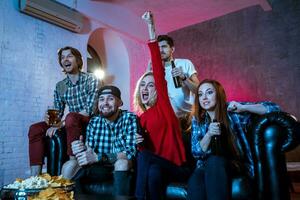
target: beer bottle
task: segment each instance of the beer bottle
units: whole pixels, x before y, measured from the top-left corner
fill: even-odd
[[[181,81],[179,76],[175,76],[177,77],[173,77],[173,80],[175,88],[179,88],[182,87]],[[173,58],[171,61],[172,69],[176,67]]]
[[[223,154],[222,150],[221,135],[215,135],[213,136],[212,136],[210,144],[212,154],[218,156],[222,156]],[[215,120],[214,118],[213,122],[217,122],[216,118]],[[222,129],[221,130],[222,132]]]

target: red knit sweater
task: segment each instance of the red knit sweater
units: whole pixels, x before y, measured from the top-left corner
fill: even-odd
[[[146,148],[151,151],[160,156],[172,162],[177,165],[183,164],[186,160],[184,145],[183,144],[179,122],[173,110],[168,96],[167,85],[165,78],[164,66],[163,67],[160,53],[157,42],[149,42],[148,46],[150,49],[153,69],[156,91],[157,89],[157,101],[154,106],[145,111],[140,117],[141,126],[146,132],[145,138]]]

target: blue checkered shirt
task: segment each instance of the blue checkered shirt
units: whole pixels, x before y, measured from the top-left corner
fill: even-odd
[[[62,117],[64,112],[65,106],[66,104],[69,108],[69,112],[75,112],[86,111],[90,115],[92,114],[96,96],[98,86],[98,82],[96,78],[90,74],[85,73],[80,71],[78,80],[74,86],[68,76],[63,80],[57,83],[54,93],[54,107],[60,111],[60,117]]]
[[[236,135],[237,141],[237,145],[241,147],[244,153],[245,157],[245,162],[246,160],[245,166],[247,169],[247,173],[250,177],[254,177],[254,170],[253,159],[250,148],[249,143],[247,139],[247,127],[250,122],[252,114],[248,112],[239,113],[231,112],[227,113],[229,120],[231,132]],[[201,150],[200,141],[204,136],[207,133],[210,122],[210,119],[207,113],[203,122],[199,122],[196,118],[193,117],[192,122],[192,152],[193,156],[197,159],[197,167],[201,167],[205,166],[206,161],[207,157],[211,154],[211,150],[209,149],[205,152]],[[268,113],[273,112],[280,111],[279,106],[271,102],[258,102],[266,107]],[[255,104],[248,102],[244,102],[240,104]]]
[[[126,153],[128,159],[132,159],[136,153],[136,147],[135,134],[138,133],[138,124],[137,117],[134,113],[124,110],[119,110],[120,112],[118,117],[115,121],[111,122],[100,116],[96,116],[92,117],[87,127],[87,134],[86,139],[87,145],[93,149],[98,155],[113,153],[117,153],[122,152]]]

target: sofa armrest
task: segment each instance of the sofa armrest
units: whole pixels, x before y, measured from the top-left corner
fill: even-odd
[[[56,131],[56,133],[51,137],[53,138],[49,138],[49,146],[47,160],[47,171],[50,175],[55,176],[60,175],[61,173],[62,166],[64,163],[68,158],[67,154],[66,137],[65,129],[63,128],[61,129]]]
[[[284,152],[294,149],[299,143],[299,123],[292,116],[287,113],[281,112],[274,112],[261,116],[253,123],[251,137],[252,135],[253,142],[252,146],[254,163],[255,178],[257,189],[258,199],[272,199],[277,200],[290,199],[288,184],[287,172]]]
[[[283,152],[286,152],[291,150],[295,148],[299,145],[300,137],[300,123],[291,115],[287,113],[283,112],[274,112],[261,116],[254,121],[252,128],[252,134],[254,137],[254,141],[255,145],[263,145],[264,137],[264,135],[260,133],[266,130],[265,129],[273,125],[275,125],[281,128],[282,130],[280,134],[281,137],[277,139],[281,140],[280,141],[280,147]]]

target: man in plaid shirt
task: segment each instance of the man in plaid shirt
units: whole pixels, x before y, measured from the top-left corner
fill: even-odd
[[[69,156],[74,159],[71,148],[71,141],[78,140],[80,135],[85,132],[86,127],[89,121],[93,108],[98,85],[97,79],[90,75],[81,71],[83,64],[82,57],[79,51],[72,47],[68,47],[61,48],[58,52],[58,59],[59,63],[66,75],[66,78],[56,84],[56,87],[54,93],[54,108],[59,111],[59,118],[62,118],[66,104],[68,107],[70,112],[63,121],[54,125],[49,125],[49,114],[46,112],[44,121],[31,125],[28,135],[29,139],[29,154],[31,170],[31,175],[37,175],[41,173],[41,169],[44,159],[46,146],[45,141],[46,136],[52,137],[56,130],[65,127],[67,135],[67,151]]]
[[[114,194],[119,195],[129,195],[130,191],[130,186],[132,161],[136,153],[136,144],[135,137],[138,132],[138,126],[137,117],[135,114],[128,111],[119,109],[122,105],[121,94],[120,90],[114,86],[105,86],[99,89],[98,107],[96,113],[98,114],[92,117],[87,127],[86,142],[85,145],[82,139],[72,142],[72,149],[76,157],[76,161],[71,160],[64,164],[62,171],[62,175],[67,178],[72,178],[73,174],[77,174],[72,179],[76,181],[76,187],[79,193],[81,191],[81,180],[84,178],[93,181],[105,181],[114,178]],[[84,169],[80,167],[85,166]]]

